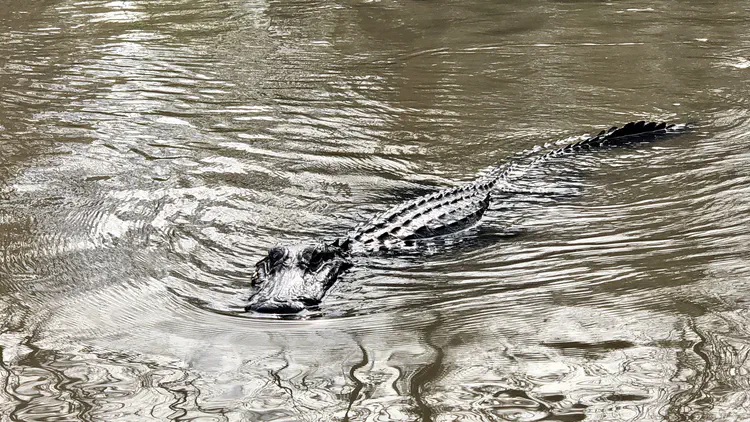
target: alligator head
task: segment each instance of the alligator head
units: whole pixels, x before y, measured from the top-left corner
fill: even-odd
[[[345,248],[337,241],[331,244],[298,245],[292,246],[279,246],[271,248],[266,256],[258,262],[252,280],[253,292],[246,310],[268,313],[295,313],[320,303],[325,293],[336,280],[339,274],[351,267]]]

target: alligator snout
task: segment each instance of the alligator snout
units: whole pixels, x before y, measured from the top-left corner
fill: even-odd
[[[299,301],[288,301],[266,300],[261,301],[254,301],[248,305],[247,310],[260,313],[288,314],[297,313],[306,308],[305,304]]]

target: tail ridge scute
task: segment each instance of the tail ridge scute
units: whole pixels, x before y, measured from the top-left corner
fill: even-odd
[[[613,127],[594,136],[572,144],[574,149],[581,147],[589,149],[593,147],[618,146],[634,142],[653,140],[658,137],[678,132],[686,127],[683,125],[667,124],[666,122],[639,121],[628,123],[621,127]]]

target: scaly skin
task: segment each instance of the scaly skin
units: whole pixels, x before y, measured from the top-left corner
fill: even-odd
[[[591,137],[550,149],[536,148],[521,153],[505,164],[494,168],[486,175],[470,183],[419,197],[396,206],[373,218],[330,244],[321,243],[309,245],[279,246],[270,249],[268,255],[257,263],[252,284],[254,291],[247,309],[256,312],[286,314],[298,312],[318,305],[327,291],[341,273],[351,267],[351,257],[398,250],[417,240],[435,237],[462,230],[477,223],[489,207],[493,190],[522,176],[532,167],[558,156],[648,141],[664,136],[681,133],[687,126],[642,121],[629,123],[620,128],[615,127]]]

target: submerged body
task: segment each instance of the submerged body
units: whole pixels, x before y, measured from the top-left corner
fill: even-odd
[[[435,237],[462,230],[476,224],[489,207],[493,190],[519,177],[535,165],[556,156],[647,141],[659,137],[682,132],[686,126],[642,121],[627,124],[621,128],[614,127],[597,135],[551,149],[536,148],[519,154],[507,163],[493,169],[486,175],[470,183],[419,197],[396,206],[377,216],[333,242],[307,245],[279,246],[270,249],[267,256],[258,262],[252,281],[254,291],[247,309],[255,312],[276,313],[295,313],[319,304],[326,292],[342,272],[352,267],[351,256],[393,251],[410,245],[417,240]]]

